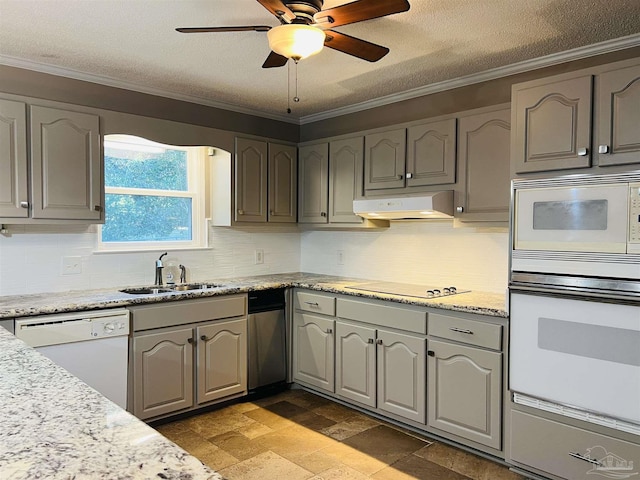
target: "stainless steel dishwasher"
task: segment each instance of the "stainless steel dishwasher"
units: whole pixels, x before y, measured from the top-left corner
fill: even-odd
[[[248,360],[248,388],[250,392],[254,392],[265,387],[283,384],[286,380],[286,344],[285,302],[284,289],[269,289],[258,291],[250,292],[248,298],[248,339],[249,343]]]

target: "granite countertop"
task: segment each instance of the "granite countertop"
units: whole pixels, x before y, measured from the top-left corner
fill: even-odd
[[[16,338],[0,327],[0,478],[7,480],[47,479],[51,480],[66,479],[181,479],[200,479],[221,480],[222,477],[154,430]]]
[[[444,297],[430,299],[393,295],[349,289],[350,285],[367,282],[371,280],[306,273],[288,273],[238,278],[209,280],[201,283],[224,285],[219,288],[181,292],[173,292],[151,295],[133,295],[119,292],[117,288],[8,296],[0,296],[0,319],[46,314],[127,306],[233,294],[278,287],[296,287],[338,294],[345,294],[365,298],[378,299],[405,304],[414,305],[507,318],[505,295],[496,293],[475,291]]]

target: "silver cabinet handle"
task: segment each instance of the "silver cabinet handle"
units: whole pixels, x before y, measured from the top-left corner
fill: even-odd
[[[460,333],[472,335],[473,333],[473,331],[465,329],[461,329],[456,327],[450,327],[450,330],[455,332]]]
[[[203,335],[199,338],[203,341],[207,341],[210,339],[205,335]]]
[[[321,212],[320,215],[322,217],[326,217],[327,215],[327,213],[325,212]]]
[[[382,339],[378,339],[376,343],[379,345],[383,345],[383,341]]]
[[[603,154],[608,154],[609,152],[609,146],[607,145],[599,145],[598,152],[598,153]]]
[[[413,176],[413,174],[411,173],[407,173],[406,176],[407,179],[411,179]]]
[[[311,302],[305,301],[304,303],[310,306],[319,307],[319,304],[316,302]]]
[[[368,344],[372,344],[374,343],[374,339],[373,338],[369,338],[367,341]]]
[[[269,213],[270,215],[274,215],[274,211],[272,210],[270,210]]]
[[[589,458],[584,456],[579,453],[573,452],[569,452],[569,455],[573,457],[589,463],[594,464],[602,467],[602,463],[597,460]]]
[[[580,156],[587,156],[588,152],[588,148],[579,148],[577,152],[577,155]]]
[[[23,208],[29,208],[29,203],[26,201],[21,201],[20,203],[20,207]]]
[[[240,209],[238,209],[238,214],[240,215],[244,215],[244,210]]]
[[[456,207],[456,212],[459,213],[463,213],[464,209],[464,207],[463,206],[460,206]]]
[[[333,330],[331,328],[327,328],[329,329],[326,329],[326,333],[328,334],[332,334],[333,332]]]

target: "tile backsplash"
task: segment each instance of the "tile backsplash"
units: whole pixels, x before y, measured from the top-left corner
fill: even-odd
[[[374,231],[300,231],[295,227],[255,227],[236,229],[215,227],[210,230],[210,249],[172,252],[164,259],[165,273],[172,271],[178,280],[178,264],[187,266],[188,281],[202,281],[219,278],[301,271],[410,283],[451,284],[464,288],[504,293],[507,283],[508,257],[508,234],[506,229],[453,228],[451,220],[424,222],[394,222],[389,229]],[[160,252],[112,253],[94,253],[97,237],[97,226],[12,226],[8,236],[0,235],[0,295],[9,295],[151,284],[154,280],[154,264]],[[70,257],[80,264],[81,273],[63,274],[63,259]],[[264,251],[264,263],[255,265],[255,249]]]

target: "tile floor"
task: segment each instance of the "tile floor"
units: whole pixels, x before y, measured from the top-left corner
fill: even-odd
[[[523,480],[524,478],[497,464],[439,442],[435,442],[381,421],[303,390],[289,390],[264,399],[236,404],[214,411],[158,426],[157,430],[230,480],[268,480],[275,479],[298,480],[361,480],[365,479],[388,480]]]

